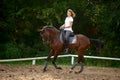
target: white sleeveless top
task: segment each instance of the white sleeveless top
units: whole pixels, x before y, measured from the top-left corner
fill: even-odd
[[[66,17],[65,22],[65,26],[70,26],[70,22],[73,22],[73,18],[71,17]],[[65,30],[69,30],[69,31],[73,32],[72,27],[68,28],[63,29]]]

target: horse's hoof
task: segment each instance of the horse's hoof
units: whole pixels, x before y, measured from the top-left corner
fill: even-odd
[[[72,73],[73,71],[74,70],[70,69],[69,73]]]
[[[75,74],[79,74],[79,72],[75,72]]]
[[[69,73],[72,73],[74,71],[69,71]]]
[[[80,73],[75,71],[75,74],[79,74]]]
[[[78,74],[82,72],[83,71],[77,71],[79,72],[75,71],[75,74]]]
[[[44,69],[43,68],[43,72],[46,72],[48,70]]]
[[[55,68],[58,69],[62,70],[62,68],[60,67]]]

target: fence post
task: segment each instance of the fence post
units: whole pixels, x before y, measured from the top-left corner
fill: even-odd
[[[32,65],[35,65],[36,61],[35,59],[33,60],[32,61]]]
[[[74,56],[71,56],[71,63],[73,66],[74,62]]]

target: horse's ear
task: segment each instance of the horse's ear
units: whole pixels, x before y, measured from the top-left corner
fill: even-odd
[[[39,31],[41,35],[44,31],[43,29],[42,29],[37,29],[38,33]]]
[[[37,32],[41,32],[41,29],[37,29]]]

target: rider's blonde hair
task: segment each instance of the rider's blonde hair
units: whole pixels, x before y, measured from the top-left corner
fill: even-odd
[[[76,15],[72,9],[68,9],[67,12],[70,12],[72,17],[74,18]]]

